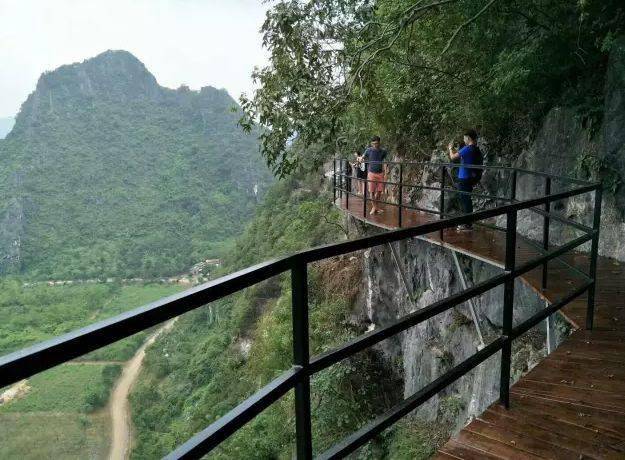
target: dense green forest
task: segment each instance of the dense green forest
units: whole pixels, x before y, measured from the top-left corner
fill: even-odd
[[[21,279],[5,278],[0,281],[0,356],[115,315],[179,291],[183,288],[177,285],[155,284],[122,285],[118,283],[74,285],[67,286],[25,285]],[[121,361],[128,360],[148,335],[143,332],[91,353],[79,359],[91,359]]]
[[[366,143],[372,133],[380,134],[390,148],[406,158],[430,158],[432,150],[454,139],[463,128],[474,127],[488,143],[491,162],[509,162],[531,141],[544,115],[554,106],[570,107],[577,115],[580,125],[595,134],[600,127],[604,106],[603,92],[609,53],[625,34],[625,7],[621,0],[457,0],[435,1],[396,0],[285,0],[277,2],[267,15],[263,28],[265,45],[271,52],[270,64],[254,73],[262,87],[254,95],[241,99],[246,115],[243,124],[248,127],[258,124],[269,128],[261,134],[263,154],[277,174],[288,174],[300,166],[306,168],[320,164],[334,153],[349,151]],[[304,148],[289,149],[290,140],[294,135]],[[588,160],[597,169],[602,161]]]
[[[223,90],[206,87],[195,93],[184,86],[175,91],[161,87],[140,61],[127,52],[110,51],[78,64],[68,65],[42,75],[35,90],[23,105],[10,136],[0,142],[0,246],[2,271],[40,278],[153,277],[181,272],[200,260],[221,255],[229,240],[241,230],[253,211],[271,177],[259,154],[256,133],[243,134],[237,125],[240,114],[235,101]]]

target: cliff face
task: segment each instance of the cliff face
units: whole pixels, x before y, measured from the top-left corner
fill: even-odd
[[[531,148],[521,154],[514,164],[522,168],[547,172],[564,176],[603,180],[605,191],[603,201],[599,253],[625,262],[625,196],[623,192],[625,172],[625,39],[615,44],[611,53],[605,88],[603,118],[601,126],[595,134],[583,126],[573,110],[560,107],[553,108],[547,116]],[[563,216],[592,226],[593,195],[587,194],[555,205],[554,209]],[[519,221],[519,228],[521,232],[535,239],[542,239],[542,218],[534,213],[525,213]],[[523,175],[519,182],[519,199],[534,196],[544,189],[544,180]],[[555,222],[551,234],[551,244],[561,244],[580,234]],[[564,190],[563,184],[554,182],[553,191]]]
[[[401,273],[388,244],[365,251],[361,308],[358,315],[371,329],[385,326],[398,318],[436,302],[462,290],[460,278],[450,251],[416,239],[394,244],[399,263],[408,279],[409,295],[401,279]],[[476,327],[467,304],[463,304],[381,343],[378,348],[386,358],[386,363],[404,378],[403,397],[410,396],[477,351],[480,344]],[[415,416],[459,429],[472,417],[480,413],[499,397],[499,355],[496,355],[423,405]],[[545,325],[540,325],[529,334],[515,343],[513,350],[513,378],[517,378],[535,364],[545,354],[546,338]],[[497,288],[476,299],[475,306],[481,332],[486,343],[500,332],[502,320],[503,288]],[[518,280],[515,286],[515,324],[524,320],[544,307],[544,302],[525,284]],[[500,273],[499,269],[482,262],[459,255],[460,264],[469,287]],[[557,320],[556,341],[560,341],[567,328],[561,320]],[[352,220],[349,225],[360,234],[373,231]]]
[[[237,125],[240,114],[235,101],[223,90],[207,87],[195,92],[184,87],[174,90],[162,87],[139,60],[126,51],[108,51],[84,62],[63,66],[41,76],[35,90],[24,102],[13,130],[0,144],[0,272],[25,272],[44,277],[158,276],[175,273],[213,254],[214,247],[242,230],[257,202],[257,190],[263,191],[272,178],[259,153],[256,135],[245,135]]]
[[[595,179],[603,178],[606,183],[601,229],[600,254],[625,261],[625,200],[620,179],[625,163],[625,43],[621,42],[613,50],[606,82],[603,120],[601,127],[594,136],[581,123],[572,109],[554,107],[546,117],[530,148],[519,154],[513,163],[518,167],[565,176]],[[398,266],[388,245],[366,250],[364,260],[363,295],[360,315],[371,329],[381,327],[398,318],[461,290],[460,278],[450,251],[418,240],[395,243],[401,265],[407,276],[409,295],[401,280]],[[379,349],[387,357],[387,363],[400,371],[404,378],[403,397],[411,395],[475,352],[478,346],[478,335],[467,305],[461,305],[380,344]],[[421,407],[416,416],[439,421],[458,429],[498,398],[500,358],[497,354]],[[513,380],[517,378],[546,354],[546,329],[543,323],[515,342],[513,350]],[[500,333],[502,319],[503,287],[490,291],[475,301],[477,315],[485,340]],[[518,280],[515,286],[515,324],[544,308],[544,302],[526,285]],[[592,194],[554,204],[552,209],[568,218],[591,225]],[[501,273],[499,269],[474,259],[458,256],[469,286]],[[519,215],[519,232],[533,239],[542,240],[542,217],[525,211]],[[543,178],[519,175],[517,194],[518,199],[540,196],[544,186]],[[486,173],[482,184],[486,191],[502,196],[509,192],[509,181],[500,174]],[[552,221],[551,245],[562,244],[580,234]],[[435,192],[413,193],[412,201],[426,207],[437,207],[438,196]],[[559,317],[555,315],[554,340],[557,344],[568,334],[569,326]],[[362,235],[376,230],[350,219],[350,225],[355,233]],[[552,192],[568,189],[570,185],[553,181]],[[435,183],[439,178],[426,174],[420,179],[425,183]]]

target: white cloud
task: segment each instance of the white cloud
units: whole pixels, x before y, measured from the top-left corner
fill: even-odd
[[[0,116],[11,116],[16,114],[21,104],[34,89],[39,75],[44,71],[54,69],[62,65],[81,61],[108,49],[124,49],[138,57],[155,76],[161,85],[174,88],[184,83],[194,89],[208,85],[226,89],[236,99],[242,91],[251,91],[252,85],[250,75],[255,65],[264,65],[267,56],[261,47],[260,29],[268,6],[257,0],[0,0]]]

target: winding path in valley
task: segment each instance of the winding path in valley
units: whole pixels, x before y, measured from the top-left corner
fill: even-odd
[[[111,451],[110,449],[109,460],[124,460],[129,458],[132,442],[132,429],[131,416],[128,398],[133,385],[137,379],[145,356],[146,349],[153,344],[157,337],[162,333],[171,330],[177,318],[174,318],[161,327],[148,337],[148,338],[129,361],[125,364],[121,376],[117,382],[110,398],[109,405],[111,418],[112,430]]]

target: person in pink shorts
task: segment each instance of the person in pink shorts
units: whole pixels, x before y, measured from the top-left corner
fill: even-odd
[[[371,140],[371,145],[364,153],[363,158],[368,166],[368,190],[372,199],[372,207],[369,215],[383,212],[378,202],[381,198],[384,190],[385,172],[385,165],[382,163],[388,155],[387,151],[380,148],[380,136],[374,136]]]

